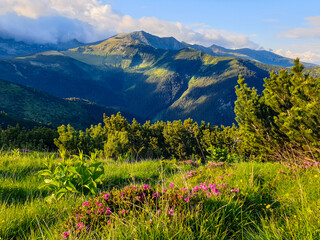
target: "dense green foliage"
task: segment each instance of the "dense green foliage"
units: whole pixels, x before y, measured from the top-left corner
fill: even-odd
[[[235,104],[236,119],[239,125],[240,146],[238,148],[239,152],[247,155],[254,155],[266,159],[270,158],[279,160],[284,159],[289,159],[296,160],[308,158],[314,160],[319,159],[320,155],[320,111],[319,107],[320,101],[320,78],[316,79],[308,75],[303,75],[302,71],[303,67],[297,58],[295,65],[292,69],[293,73],[289,73],[285,70],[280,71],[279,74],[271,73],[269,78],[265,79],[265,88],[260,96],[255,88],[250,88],[244,83],[244,79],[240,76],[238,83],[240,84],[236,89],[236,93],[238,98]]]
[[[0,149],[4,150],[13,149],[20,149],[37,150],[48,151],[48,150],[52,151],[57,149],[54,143],[54,139],[59,136],[57,131],[53,129],[45,127],[35,127],[31,129],[22,128],[18,125],[14,127],[9,125],[6,129],[0,129]]]
[[[55,143],[61,152],[64,152],[70,155],[75,154],[81,149],[86,154],[94,153],[99,150],[104,156],[116,159],[128,153],[132,159],[145,158],[167,158],[171,157],[181,159],[189,158],[193,156],[199,159],[205,159],[208,154],[207,150],[209,147],[226,149],[229,153],[235,151],[236,133],[236,127],[213,127],[209,124],[202,123],[200,126],[195,122],[190,119],[184,121],[162,122],[157,122],[151,125],[149,121],[142,125],[133,119],[132,125],[119,113],[110,117],[104,116],[104,125],[101,124],[93,126],[85,131],[78,131],[69,125],[67,126],[62,126],[58,128],[59,136],[55,141]]]

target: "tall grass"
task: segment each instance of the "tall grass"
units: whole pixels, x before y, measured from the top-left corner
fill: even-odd
[[[198,212],[192,212],[184,216],[176,215],[169,219],[165,214],[156,215],[145,206],[145,210],[138,214],[127,218],[124,222],[121,217],[115,215],[114,221],[103,229],[91,229],[81,239],[320,239],[320,212],[319,208],[320,200],[320,171],[318,166],[293,166],[287,167],[283,164],[277,163],[241,162],[210,168],[203,165],[196,167],[186,164],[164,163],[158,160],[147,160],[139,162],[116,162],[100,158],[104,165],[105,171],[103,178],[103,184],[99,186],[102,192],[110,192],[113,188],[120,189],[127,185],[136,186],[147,184],[153,189],[170,188],[169,183],[174,183],[176,188],[190,188],[204,182],[220,184],[228,183],[228,189],[239,189],[239,193],[225,193],[215,198],[205,199]],[[50,203],[45,202],[44,198],[51,193],[47,190],[39,190],[38,187],[44,179],[34,174],[38,171],[45,168],[50,155],[46,153],[33,153],[1,152],[0,157],[0,235],[1,239],[58,239],[65,230],[66,219],[72,217],[75,211],[84,201],[89,200],[90,196],[68,195],[57,201]],[[186,177],[190,170],[198,172],[191,177]],[[69,239],[75,239],[70,235]]]

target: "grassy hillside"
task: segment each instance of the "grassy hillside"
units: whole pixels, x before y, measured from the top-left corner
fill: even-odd
[[[254,86],[261,91],[264,78],[268,76],[270,70],[277,70],[281,68],[252,61],[230,57],[215,57],[190,48],[178,50],[167,50],[155,48],[129,35],[118,35],[105,41],[96,44],[83,46],[63,52],[47,52],[0,61],[0,77],[6,80],[40,89],[56,96],[66,98],[73,97],[87,99],[100,105],[124,109],[125,111],[143,119],[160,120],[168,120],[192,118],[198,121],[202,120],[216,124],[231,125],[234,121],[233,107],[236,98],[234,90],[239,74],[243,75],[250,86]]]
[[[230,125],[234,120],[233,110],[235,98],[234,87],[237,83],[238,75],[242,75],[247,79],[250,86],[254,86],[260,90],[262,89],[263,78],[269,76],[269,71],[274,70],[279,71],[280,67],[261,64],[246,60],[229,57],[215,57],[189,48],[175,51],[156,49],[126,35],[121,35],[109,39],[97,45],[80,47],[63,53],[86,63],[93,62],[99,66],[120,67],[127,73],[123,78],[127,100],[124,105],[129,111],[141,116],[155,120],[168,120],[192,118],[198,121],[204,120],[216,124],[223,124]]]
[[[181,163],[153,161],[131,162],[115,162],[104,159],[98,159],[105,169],[100,187],[103,194],[98,198],[77,194],[68,194],[59,200],[48,203],[43,199],[52,193],[47,189],[38,189],[39,185],[44,182],[44,178],[37,176],[36,173],[50,163],[53,168],[59,164],[58,158],[42,153],[25,154],[14,152],[10,153],[1,153],[0,174],[0,237],[4,239],[59,239],[69,234],[68,239],[217,239],[248,239],[252,240],[265,239],[319,239],[319,220],[320,214],[318,204],[320,200],[319,183],[319,166],[306,164],[301,167],[276,163],[240,162],[229,164],[218,164],[199,165],[188,162]],[[156,210],[145,201],[138,202],[134,196],[126,197],[129,192],[135,193],[134,186],[140,189],[147,189],[144,194],[152,194],[155,189],[160,196],[154,195],[163,204]],[[93,213],[98,207],[97,198],[102,206],[111,207],[113,214]],[[138,205],[142,207],[125,214],[120,212]],[[93,211],[89,214],[76,215],[80,211]],[[89,216],[96,216],[95,221],[89,221]],[[212,193],[213,183],[215,187],[217,195]],[[119,212],[113,210],[116,206],[120,207]],[[188,195],[191,190],[195,191],[193,196]],[[111,191],[115,195],[104,195]],[[156,198],[151,196],[149,202]],[[103,228],[98,227],[100,222]]]
[[[320,76],[320,67],[312,67],[314,68],[309,68],[304,70],[305,75],[306,74],[310,74],[312,76],[316,78],[319,78]]]
[[[38,90],[1,80],[0,81],[0,110],[10,115],[1,114],[1,126],[21,124],[23,126],[35,125],[35,126],[43,124],[55,127],[60,125],[69,123],[78,128],[84,128],[88,127],[92,124],[96,124],[102,121],[104,112],[107,115],[116,114],[120,109],[107,108],[94,104],[84,100],[76,99],[61,99]],[[131,119],[133,119],[131,115],[124,113],[126,115]]]

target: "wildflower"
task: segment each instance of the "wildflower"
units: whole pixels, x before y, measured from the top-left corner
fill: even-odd
[[[69,237],[70,233],[68,230],[67,232],[65,232],[61,235],[61,239],[67,239]]]
[[[119,213],[124,215],[124,214],[128,211],[124,209],[121,211],[119,211]]]
[[[173,208],[172,210],[171,208],[168,212],[169,215],[173,216],[174,212]]]
[[[148,221],[151,223],[154,221],[151,219]]]
[[[98,206],[101,207],[104,205],[101,203],[99,203]]]
[[[267,206],[266,204],[266,209],[268,209],[272,206],[269,204]]]
[[[158,216],[161,212],[161,210],[158,210],[157,212]]]
[[[111,214],[111,210],[112,209],[108,208],[106,210],[106,215],[110,215]]]
[[[79,230],[81,230],[84,226],[85,228],[84,223],[80,222],[81,223],[77,224]]]
[[[211,195],[211,193],[209,192],[207,192],[207,196],[210,197]]]
[[[143,186],[144,190],[148,190],[149,189],[149,185],[146,184]]]
[[[85,202],[81,205],[84,206],[90,207],[90,205],[88,201]]]
[[[193,187],[192,190],[193,192],[197,192],[199,189],[199,187],[197,186]]]
[[[284,173],[284,171],[282,170],[277,171],[280,173]]]
[[[183,199],[185,200],[184,201],[188,203],[190,200],[188,197]]]
[[[160,194],[156,192],[153,194],[153,198],[160,197]]]
[[[319,162],[315,162],[317,163],[314,163],[314,166],[319,166]]]
[[[108,225],[111,225],[111,221],[109,219],[107,222]]]
[[[170,183],[169,186],[169,187],[174,188],[175,184],[174,183]]]
[[[220,195],[220,193],[219,189],[216,188],[212,190],[213,194],[216,195]]]
[[[167,192],[167,189],[165,188],[164,187],[163,192]]]
[[[108,201],[110,194],[104,194],[103,197],[106,201],[107,199]]]
[[[183,191],[187,191],[187,188],[181,188],[182,193]]]

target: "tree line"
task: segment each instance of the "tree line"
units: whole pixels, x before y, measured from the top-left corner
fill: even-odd
[[[208,123],[203,122],[199,124],[191,119],[174,121],[159,121],[152,124],[148,121],[141,125],[134,119],[131,124],[120,114],[109,116],[104,116],[103,123],[90,127],[84,131],[76,129],[69,125],[62,125],[56,130],[41,127],[37,127],[29,131],[22,129],[17,126],[0,131],[0,145],[8,147],[28,147],[44,149],[57,149],[64,155],[76,154],[80,151],[86,154],[98,152],[106,157],[117,159],[124,156],[136,159],[143,158],[173,158],[184,159],[192,157],[204,159],[215,150],[224,149],[227,153],[231,153],[248,158],[252,158],[264,160],[314,160],[320,158],[320,79],[302,73],[303,67],[297,58],[291,71],[282,70],[277,74],[271,71],[270,78],[264,79],[264,91],[259,96],[257,89],[248,87],[241,75],[236,88],[237,99],[235,103],[236,124],[230,127],[220,126],[212,126]]]

